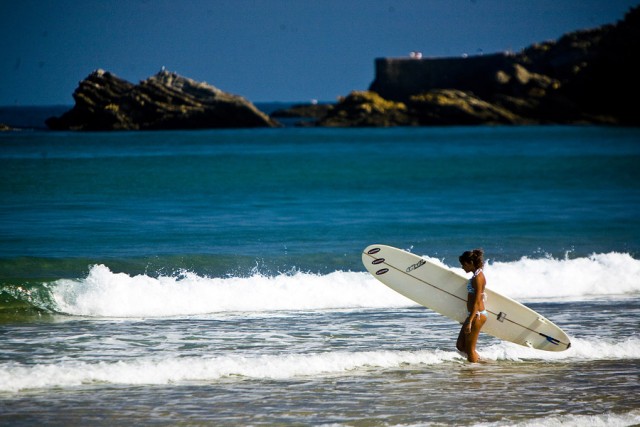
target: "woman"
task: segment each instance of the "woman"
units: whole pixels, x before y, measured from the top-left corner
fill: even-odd
[[[479,357],[476,351],[476,345],[480,331],[487,319],[487,312],[484,305],[486,280],[482,270],[484,262],[482,249],[475,249],[472,251],[465,251],[459,258],[459,262],[466,273],[473,272],[473,275],[467,284],[467,306],[468,316],[461,328],[456,345],[458,350],[467,354],[468,361],[475,363],[479,361]]]

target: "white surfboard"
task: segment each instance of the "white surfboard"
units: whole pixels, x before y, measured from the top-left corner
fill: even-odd
[[[468,316],[466,307],[468,278],[413,254],[393,247],[378,244],[367,247],[362,254],[362,261],[368,271],[385,285],[414,301],[462,324]],[[566,333],[550,321],[535,311],[503,295],[491,290],[490,285],[485,289],[486,297],[485,308],[488,313],[488,319],[481,331],[500,339],[541,350],[552,351],[563,351],[570,347],[570,340]]]

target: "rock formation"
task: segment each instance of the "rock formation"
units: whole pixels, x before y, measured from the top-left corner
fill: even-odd
[[[512,124],[585,124],[587,123],[640,126],[640,63],[633,57],[640,52],[640,7],[635,7],[617,24],[567,34],[558,40],[535,44],[517,54],[497,54],[460,58],[421,59],[413,58],[381,58],[376,60],[376,76],[368,92],[355,92],[341,100],[315,123],[319,126],[404,126],[427,125]]]
[[[341,99],[339,103],[332,109],[328,111],[325,117],[321,118],[318,122],[318,126],[335,127],[344,127],[348,126],[361,127],[408,125],[418,123],[410,123],[410,119],[406,105],[401,102],[397,102],[386,100],[374,92],[364,92],[354,91],[346,97]]]
[[[271,127],[278,126],[276,122],[260,111],[250,102],[239,96],[226,93],[210,85],[192,80],[164,70],[153,76],[135,85],[103,70],[97,70],[81,81],[74,93],[75,106],[60,117],[53,117],[45,121],[48,127],[55,130],[142,130]]]
[[[573,32],[555,41],[536,44],[517,54],[500,54],[463,58],[427,59],[379,59],[376,63],[377,77],[370,88],[390,100],[407,102],[411,113],[417,116],[421,124],[518,123],[590,123],[632,125],[640,125],[640,104],[636,101],[640,93],[640,66],[634,58],[640,50],[640,7],[635,7],[628,12],[623,20],[614,25],[606,25],[596,29]]]
[[[535,44],[516,54],[501,53],[471,57],[430,59],[411,58],[380,58],[376,60],[376,76],[368,91],[353,92],[334,105],[298,105],[291,109],[278,111],[274,116],[308,118],[298,124],[302,126],[402,126],[500,124],[574,124],[587,123],[640,126],[640,64],[635,57],[640,51],[640,5],[630,10],[620,23],[569,33],[558,40]],[[130,83],[100,69],[82,81],[74,93],[76,105],[60,117],[46,120],[51,129],[95,130],[136,129],[181,129],[235,127],[271,127],[279,124],[242,97],[225,93],[212,86],[163,71],[136,85]]]
[[[424,94],[412,96],[408,104],[411,108],[412,113],[420,125],[468,125],[491,124],[497,125],[502,124],[521,124],[526,123],[526,119],[498,105],[494,105],[483,100],[468,92],[452,89],[435,89]]]
[[[293,125],[302,127],[315,125],[317,121],[327,116],[334,107],[332,104],[324,103],[310,103],[308,104],[296,104],[290,107],[274,111],[270,116],[285,124],[288,122]]]

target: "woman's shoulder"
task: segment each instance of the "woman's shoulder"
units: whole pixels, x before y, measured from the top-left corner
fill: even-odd
[[[484,284],[486,283],[486,279],[484,273],[482,269],[477,269],[472,278],[476,283],[480,283]]]

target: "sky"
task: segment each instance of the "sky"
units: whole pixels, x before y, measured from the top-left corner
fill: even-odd
[[[95,70],[101,68],[134,83],[154,75],[164,67],[183,76],[208,83],[224,91],[240,95],[254,102],[279,102],[334,101],[354,90],[366,90],[374,79],[374,59],[380,57],[406,57],[412,51],[421,51],[424,57],[446,57],[520,50],[534,43],[556,39],[568,32],[618,22],[632,6],[640,4],[638,0],[262,0],[0,0],[0,106],[73,105],[72,94],[79,82]]]

